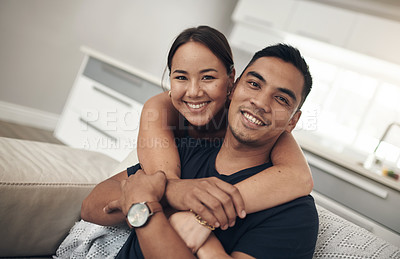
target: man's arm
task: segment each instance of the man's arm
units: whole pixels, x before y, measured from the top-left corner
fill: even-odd
[[[115,210],[113,211],[109,210],[107,205],[114,200],[118,200],[121,196],[121,182],[128,178],[126,170],[98,184],[92,191],[85,199],[82,204],[81,211],[81,218],[86,221],[101,225],[110,226],[119,224],[125,222],[125,215],[119,210]],[[106,211],[103,210],[106,208]]]
[[[191,251],[187,248],[185,244],[169,223],[163,211],[156,213],[150,217],[144,226],[136,228],[135,229],[139,241],[140,247],[145,258],[195,258]],[[127,215],[128,211],[132,204],[143,202],[159,202],[164,194],[166,182],[166,177],[164,173],[160,171],[150,175],[146,175],[142,170],[138,170],[135,174],[130,176],[128,179],[121,182],[121,198],[115,202],[111,203],[111,209],[117,209],[123,212],[124,215]]]

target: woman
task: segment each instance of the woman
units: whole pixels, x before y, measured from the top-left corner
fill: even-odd
[[[171,90],[153,97],[145,103],[142,112],[139,135],[138,155],[141,165],[145,172],[152,173],[158,170],[164,171],[169,179],[178,179],[180,175],[180,162],[174,138],[188,136],[195,138],[204,138],[212,140],[223,138],[226,130],[226,119],[228,104],[227,99],[234,85],[235,73],[231,50],[225,37],[215,29],[205,26],[184,30],[176,39],[172,45],[168,57],[168,67],[171,85]],[[298,145],[290,133],[283,133],[273,150],[271,158],[274,166],[236,185],[242,195],[247,213],[255,212],[281,204],[310,193],[313,185],[309,168]],[[236,216],[242,216],[237,204],[234,200],[227,204],[221,197],[227,197],[219,194],[225,191],[229,197],[229,191],[215,183],[210,189],[200,186],[176,193],[176,198],[169,204],[178,210],[187,210],[191,209],[212,226],[225,228],[233,225]],[[255,118],[251,118],[254,123],[258,123]],[[219,205],[215,206],[216,201]]]

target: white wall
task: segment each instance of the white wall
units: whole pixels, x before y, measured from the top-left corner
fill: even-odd
[[[81,45],[86,45],[107,55],[160,78],[166,62],[167,51],[175,36],[185,28],[202,24],[213,26],[228,35],[230,31],[231,23],[230,16],[238,0],[87,0],[83,1],[79,0],[32,0],[26,1],[0,0],[0,102],[12,103],[55,114],[60,114],[79,68],[83,55],[79,50]]]

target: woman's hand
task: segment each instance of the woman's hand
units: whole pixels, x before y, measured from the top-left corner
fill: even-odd
[[[181,211],[191,210],[200,215],[202,219],[206,221],[211,225],[217,228],[220,227],[224,230],[230,226],[234,226],[237,215],[243,219],[246,215],[243,199],[238,189],[234,186],[215,177],[209,177],[211,178],[193,179],[169,179],[168,181],[165,195],[169,204],[174,208]]]
[[[212,231],[206,227],[201,225],[197,222],[193,213],[186,211],[182,212],[177,212],[172,215],[169,219],[170,223],[175,230],[184,241],[189,249],[191,249],[192,253],[195,254],[201,246],[202,246],[209,236]]]

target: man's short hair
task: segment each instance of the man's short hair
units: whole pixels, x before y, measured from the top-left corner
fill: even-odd
[[[309,68],[305,60],[298,49],[289,45],[280,43],[281,44],[272,45],[265,48],[255,53],[254,55],[238,79],[239,80],[243,74],[244,71],[250,66],[258,59],[262,57],[275,57],[292,64],[300,71],[304,78],[304,82],[301,100],[298,109],[301,108],[312,87],[312,77],[310,73]]]

